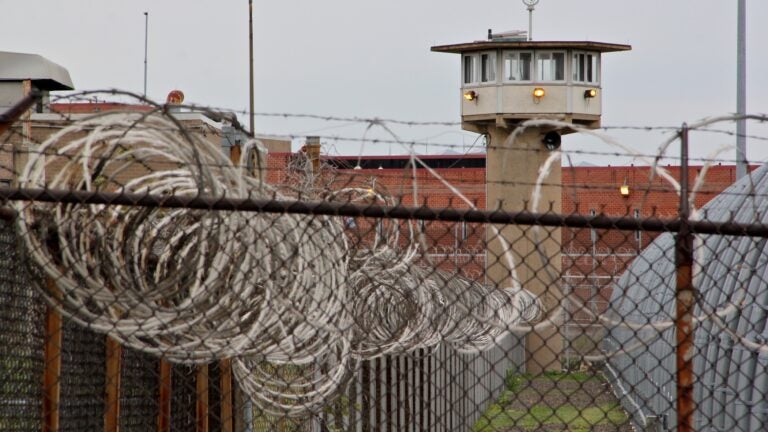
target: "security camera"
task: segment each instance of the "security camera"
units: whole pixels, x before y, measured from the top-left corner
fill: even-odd
[[[543,136],[542,142],[549,151],[554,151],[560,148],[561,144],[561,136],[558,132],[550,131]]]

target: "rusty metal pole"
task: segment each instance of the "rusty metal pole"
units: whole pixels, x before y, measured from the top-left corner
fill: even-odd
[[[42,432],[58,432],[60,424],[61,367],[62,334],[63,328],[61,314],[53,306],[49,306],[46,311],[44,333],[44,359],[43,394],[42,407],[43,411],[42,422]],[[57,288],[54,280],[47,278],[46,283],[48,289],[57,300],[61,300],[61,293]]]
[[[681,143],[680,208],[679,212],[680,228],[676,236],[676,245],[675,258],[677,271],[676,284],[676,338],[677,394],[678,432],[693,432],[695,404],[694,397],[694,339],[693,316],[696,295],[692,280],[693,250],[693,238],[689,223],[689,210],[688,140],[689,132],[687,124],[683,124],[680,135]]]
[[[120,427],[120,403],[122,372],[122,363],[123,349],[119,342],[107,336],[105,348],[106,352],[105,385],[106,385],[105,398],[104,427],[104,432],[118,432]]]

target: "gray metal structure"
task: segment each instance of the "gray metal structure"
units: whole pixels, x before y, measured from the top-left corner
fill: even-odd
[[[0,82],[31,80],[40,90],[72,90],[74,87],[69,72],[63,67],[39,55],[23,53],[5,52],[0,50]]]
[[[517,373],[524,369],[524,338],[511,334],[499,341],[499,346],[488,351],[475,354],[461,354],[443,344],[432,352],[418,351],[398,356],[391,356],[363,362],[356,370],[354,379],[349,383],[346,393],[341,399],[345,407],[339,410],[343,415],[335,417],[336,410],[328,409],[322,420],[313,423],[311,432],[323,432],[323,423],[332,428],[352,432],[404,430],[430,432],[457,431],[470,431],[483,414],[506,388],[505,378],[508,372]]]
[[[695,397],[696,405],[695,426],[697,431],[768,431],[768,354],[750,351],[708,319],[698,325],[695,332]],[[731,302],[738,306],[722,319],[729,329],[753,342],[765,344],[768,339],[768,243],[765,238],[712,235],[697,236],[695,244],[694,284],[698,291],[697,315],[713,310],[725,310]],[[666,430],[673,430],[676,424],[675,343],[674,325],[661,332],[649,329],[633,330],[619,325],[610,331],[605,343],[606,350],[613,352],[620,349],[630,350],[625,354],[616,355],[608,361],[606,370],[615,392],[639,429],[645,428],[652,417],[658,417]],[[668,233],[660,236],[637,258],[616,284],[608,313],[617,320],[639,324],[673,320],[675,315],[675,287],[674,236]],[[711,221],[734,221],[742,223],[768,223],[768,166],[764,165],[717,196],[701,210],[702,218]]]
[[[27,93],[24,87],[24,82],[29,80],[30,88],[40,91],[41,101],[35,111],[41,112],[48,103],[48,95],[50,91],[73,90],[74,86],[69,73],[65,68],[41,56],[33,54],[19,53],[0,51],[0,112],[7,110],[24,97]]]

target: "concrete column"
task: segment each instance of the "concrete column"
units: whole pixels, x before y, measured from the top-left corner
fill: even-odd
[[[27,110],[21,115],[22,127],[22,135],[21,140],[13,139],[12,158],[12,186],[19,187],[19,176],[21,172],[27,164],[29,157],[29,152],[32,148],[32,137],[31,110]],[[32,80],[25,80],[22,82],[23,96],[28,96],[32,91]]]
[[[312,164],[313,171],[316,175],[320,168],[321,145],[320,138],[315,136],[311,136],[306,138],[306,153]]]
[[[511,130],[495,126],[488,126],[489,146],[487,150],[487,206],[489,210],[521,211],[525,209],[541,212],[549,211],[561,213],[561,165],[557,161],[545,182],[538,210],[531,208],[533,192],[540,168],[551,154],[541,142],[543,134],[539,128],[527,128],[513,143],[507,143]],[[540,227],[537,239],[532,226],[517,226],[497,227],[511,249],[519,281],[524,288],[539,296],[549,313],[556,308],[561,298],[561,229]],[[549,370],[561,370],[559,358],[563,345],[563,341],[558,329],[549,329],[526,337],[526,370],[534,374]],[[488,229],[487,282],[502,287],[511,286],[511,271],[504,257],[506,251],[494,229]],[[539,251],[535,250],[538,243]]]

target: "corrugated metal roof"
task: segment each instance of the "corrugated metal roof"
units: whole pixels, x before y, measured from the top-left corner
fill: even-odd
[[[0,51],[0,81],[12,81],[31,80],[35,82],[38,88],[45,90],[72,90],[74,87],[69,72],[63,67],[39,55],[33,54],[19,53]]]
[[[696,330],[694,363],[696,379],[695,393],[697,430],[768,431],[768,399],[768,355],[749,351],[733,340],[710,321],[703,321]],[[698,237],[695,255],[700,270],[694,281],[700,303],[712,310],[722,309],[732,302],[743,305],[722,320],[734,331],[752,341],[766,343],[768,335],[768,242],[765,238],[707,235]],[[620,395],[638,424],[645,415],[666,416],[670,425],[676,424],[675,339],[674,327],[659,334],[651,330],[636,331],[619,327],[612,330],[606,342],[608,351],[641,343],[647,346],[612,359],[609,363],[619,388],[630,389],[627,395]],[[673,319],[675,312],[675,289],[674,236],[668,233],[660,236],[634,261],[615,286],[609,312],[615,319],[623,319],[642,324]],[[768,166],[764,165],[721,193],[703,208],[709,221],[768,224]],[[697,316],[703,312],[697,307]]]

